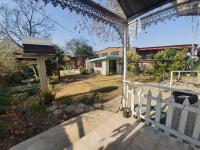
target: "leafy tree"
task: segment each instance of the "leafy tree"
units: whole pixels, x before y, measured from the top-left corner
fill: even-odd
[[[5,81],[5,80],[10,78],[13,75],[18,72],[18,68],[16,60],[13,53],[17,48],[14,44],[13,44],[8,40],[6,39],[1,42],[0,43],[0,79],[1,81]]]
[[[130,50],[127,52],[128,64],[127,68],[130,73],[137,74],[139,71],[139,61],[141,60],[141,56],[139,55],[135,52],[131,50]]]
[[[172,70],[187,70],[188,68],[187,67],[189,59],[188,61],[187,56],[187,51],[185,48],[184,50],[178,51],[177,52],[173,59]]]
[[[171,49],[167,49],[167,50],[157,53],[154,57],[155,60],[156,58],[156,62],[154,64],[155,71],[158,76],[162,75],[163,74],[167,74],[174,70],[187,70],[188,68],[187,69],[188,64],[187,51],[186,49],[181,50]]]
[[[49,37],[54,28],[54,27],[51,22],[50,23],[48,19],[49,18],[45,17],[48,16],[45,11],[45,7],[44,3],[39,0],[37,2],[34,0],[14,0],[15,4],[17,5],[13,8],[8,7],[5,3],[0,6],[0,37],[4,36],[5,37],[9,38],[10,40],[16,44],[21,47],[20,43],[19,43],[25,36],[40,37]],[[46,15],[44,16],[40,14],[39,14],[37,10]]]
[[[79,39],[71,39],[70,41],[66,43],[66,49],[65,47],[66,51],[69,51],[67,52],[71,53],[75,56],[92,56],[94,55],[93,50],[93,48],[84,41]]]
[[[63,69],[66,65],[68,61],[68,59],[65,55],[64,51],[57,45],[54,45],[55,52],[55,56],[47,59],[45,63],[46,63],[47,75],[49,76],[54,74],[52,73],[54,73],[60,69]]]

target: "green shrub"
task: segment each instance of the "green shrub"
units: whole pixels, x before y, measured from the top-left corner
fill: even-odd
[[[51,94],[53,93],[49,91],[49,92],[42,93],[43,101],[41,102],[45,105],[49,105],[52,104],[52,103],[55,99],[55,95],[53,94]]]
[[[10,105],[10,94],[8,89],[4,88],[0,88],[0,114],[6,113],[9,109]]]
[[[25,92],[21,93],[13,94],[11,97],[11,103],[15,105],[16,105],[27,100],[29,95],[27,92]]]
[[[57,100],[60,101],[62,104],[69,105],[73,103],[73,99],[72,98],[67,96],[68,97],[62,97]]]
[[[40,113],[45,113],[46,111],[46,109],[44,105],[37,103],[36,103],[32,105],[30,109],[30,111],[33,113],[37,113],[35,114]]]
[[[98,92],[94,95],[94,102],[97,103],[102,102],[103,98],[103,94]]]
[[[4,132],[5,134],[8,130],[10,126],[9,123],[5,122],[0,122],[0,137],[1,139],[4,135]]]
[[[88,73],[88,72],[84,67],[80,67],[80,73],[83,75],[87,75]]]

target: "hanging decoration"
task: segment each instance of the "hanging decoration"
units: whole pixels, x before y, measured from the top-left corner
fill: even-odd
[[[196,0],[196,1],[182,5],[182,6],[176,8],[176,11],[178,15],[183,16],[196,15],[200,15],[200,1]],[[173,3],[178,4],[183,3],[189,1],[187,0],[177,0]]]
[[[66,8],[71,12],[74,12],[78,14],[83,14],[81,15],[86,16],[91,19],[99,22],[100,21],[106,24],[107,25],[109,25],[115,29],[118,33],[119,31],[119,35],[122,35],[122,27],[125,21],[126,21],[125,18],[122,17],[114,13],[99,5],[91,0],[43,0],[45,4],[52,3],[53,6],[55,7],[59,6],[63,9],[67,9]],[[37,1],[39,0],[35,0]]]

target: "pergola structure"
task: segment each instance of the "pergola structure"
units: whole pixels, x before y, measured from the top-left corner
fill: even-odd
[[[183,15],[199,15],[199,0],[106,0],[99,2],[99,4],[97,0],[42,0],[46,3],[52,3],[55,7],[59,6],[63,9],[68,9],[72,12],[76,12],[77,14],[81,14],[90,18],[95,21],[100,21],[113,27],[119,34],[121,38],[123,45],[124,55],[123,80],[126,81],[127,69],[127,60],[126,53],[128,49],[129,45],[130,35],[134,38],[137,34],[138,30],[147,28],[152,24],[156,24],[159,22],[163,22],[167,19],[172,19],[173,17],[177,17]],[[106,1],[113,1],[120,6],[124,14],[124,16],[117,14],[113,11],[104,7],[102,3]]]

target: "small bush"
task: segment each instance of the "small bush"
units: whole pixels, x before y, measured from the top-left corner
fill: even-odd
[[[11,104],[17,105],[18,104],[23,102],[27,100],[29,95],[27,92],[25,92],[21,93],[15,94],[11,96]]]
[[[4,113],[8,112],[10,105],[10,101],[8,95],[0,95],[0,114],[4,114]]]
[[[0,122],[0,137],[1,139],[8,130],[10,126],[7,122]]]
[[[95,92],[94,98],[93,98],[95,103],[101,103],[103,99],[103,94],[98,92],[96,94]]]
[[[73,99],[70,97],[63,97],[61,98],[60,98],[57,100],[61,102],[61,104],[69,105],[73,103]]]
[[[52,94],[52,92],[47,92],[42,94],[43,98],[43,103],[44,105],[48,105],[53,104],[51,103],[55,100],[55,96],[56,95]]]
[[[46,111],[46,110],[45,106],[41,104],[36,103],[32,105],[30,109],[30,111],[33,113],[37,113],[35,114],[40,113],[45,113]]]
[[[87,75],[88,73],[88,72],[85,68],[81,67],[80,68],[80,73],[83,75]]]

